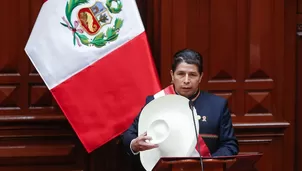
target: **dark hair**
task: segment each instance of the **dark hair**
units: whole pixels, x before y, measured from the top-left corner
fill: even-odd
[[[172,65],[172,71],[175,72],[176,68],[180,63],[184,62],[188,64],[194,64],[198,66],[198,70],[200,74],[203,72],[203,57],[197,52],[193,50],[189,49],[185,49],[181,50],[176,53],[175,53]]]

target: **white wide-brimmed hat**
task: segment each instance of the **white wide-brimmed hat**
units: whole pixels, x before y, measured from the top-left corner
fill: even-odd
[[[138,129],[138,135],[140,135],[147,131],[147,135],[152,137],[150,143],[159,145],[159,147],[153,149],[140,152],[140,159],[143,166],[147,171],[151,171],[161,157],[190,157],[194,151],[197,142],[196,137],[196,133],[194,129],[194,124],[193,119],[192,112],[189,105],[189,100],[183,96],[177,95],[166,95],[155,99],[146,105],[143,109],[141,113],[139,118]],[[197,134],[199,131],[199,127],[196,110],[193,108]]]

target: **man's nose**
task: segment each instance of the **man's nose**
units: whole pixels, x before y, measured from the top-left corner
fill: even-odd
[[[188,74],[186,74],[184,81],[185,84],[189,84],[190,81],[189,78]]]

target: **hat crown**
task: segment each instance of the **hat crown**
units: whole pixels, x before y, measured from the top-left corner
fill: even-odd
[[[147,135],[153,138],[150,141],[150,143],[156,144],[160,144],[161,143],[169,136],[170,130],[168,123],[163,119],[157,119],[159,120],[154,120],[149,127],[147,131]]]

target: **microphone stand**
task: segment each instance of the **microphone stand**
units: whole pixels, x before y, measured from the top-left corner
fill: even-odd
[[[198,140],[198,136],[197,129],[195,121],[195,118],[193,110],[193,103],[190,99],[189,102],[189,106],[191,110],[193,119],[194,126],[197,143],[198,149],[199,159],[200,157],[201,170],[204,171],[202,157],[200,153],[200,144]]]

